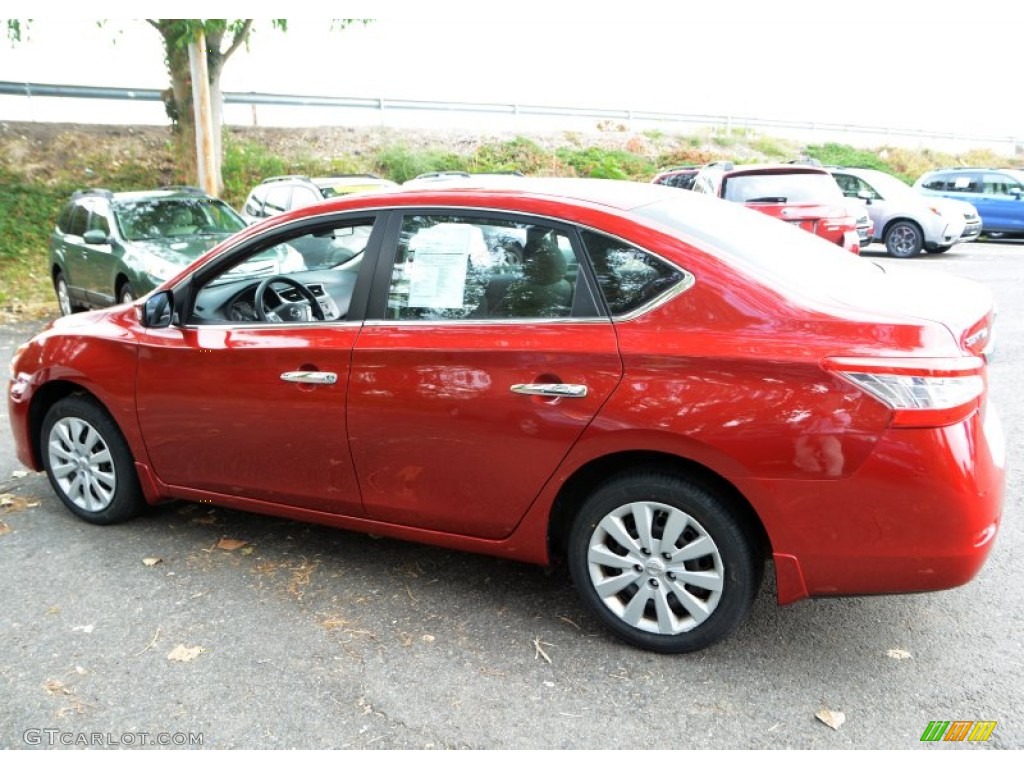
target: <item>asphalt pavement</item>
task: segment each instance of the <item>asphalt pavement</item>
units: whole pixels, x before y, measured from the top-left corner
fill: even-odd
[[[959,247],[949,254],[902,261],[880,258],[891,269],[935,268],[990,284],[999,303],[998,349],[990,370],[991,392],[1004,421],[1010,466],[1003,525],[989,561],[974,582],[955,590],[929,594],[809,601],[778,608],[770,572],[751,615],[734,639],[688,656],[658,656],[616,642],[585,614],[563,572],[189,503],[169,505],[124,525],[102,528],[81,523],[58,503],[43,475],[24,474],[13,453],[6,407],[0,418],[0,748],[151,746],[220,748],[604,749],[895,748],[978,750],[1024,747],[1024,610],[1018,593],[1024,581],[1021,511],[1024,486],[1015,465],[1022,453],[1024,402],[1016,393],[1024,377],[1024,246],[985,243]],[[987,742],[921,742],[926,727],[933,721],[996,721]],[[5,367],[15,347],[41,324],[0,324],[0,357]],[[815,716],[825,709],[845,719],[835,730]]]

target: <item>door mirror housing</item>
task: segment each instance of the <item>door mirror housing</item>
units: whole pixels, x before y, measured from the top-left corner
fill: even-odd
[[[86,244],[93,245],[103,245],[109,243],[109,236],[99,229],[86,231],[83,235],[83,239]]]
[[[142,310],[142,325],[148,328],[166,328],[171,325],[173,314],[173,293],[169,290],[155,293],[145,300]]]

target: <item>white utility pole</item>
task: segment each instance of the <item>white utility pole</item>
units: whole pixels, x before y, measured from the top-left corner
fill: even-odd
[[[219,197],[218,181],[220,177],[219,168],[220,159],[216,154],[213,132],[213,119],[210,89],[206,39],[204,31],[200,28],[188,46],[192,84],[193,105],[194,109],[199,181],[200,185],[210,196]]]

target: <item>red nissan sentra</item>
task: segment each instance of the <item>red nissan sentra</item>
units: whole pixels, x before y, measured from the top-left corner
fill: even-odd
[[[993,307],[988,290],[971,282],[923,272],[903,278],[793,226],[718,199],[649,184],[567,179],[500,179],[515,188],[437,188],[343,198],[276,217],[236,235],[137,303],[59,319],[19,349],[12,364],[8,406],[20,461],[47,474],[58,497],[81,519],[102,524],[125,521],[149,504],[176,497],[538,563],[566,562],[583,602],[608,629],[631,644],[661,652],[693,651],[725,638],[739,626],[759,590],[765,559],[773,559],[780,605],[808,597],[946,589],[970,581],[986,561],[1000,518],[1004,480],[1003,439],[995,410],[987,398],[985,348],[991,343]]]

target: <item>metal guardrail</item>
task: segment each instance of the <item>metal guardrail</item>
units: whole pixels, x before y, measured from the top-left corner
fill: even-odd
[[[919,140],[947,140],[956,142],[1006,145],[1014,150],[1024,141],[1014,136],[970,135],[894,127],[806,121],[792,121],[723,115],[691,114],[670,112],[514,104],[323,96],[310,96],[246,92],[226,92],[222,95],[226,104],[287,106],[300,107],[327,107],[379,111],[425,111],[443,113],[483,113],[495,115],[586,118],[623,121],[630,124],[636,121],[723,126],[791,131],[831,132],[911,138]],[[0,95],[12,95],[28,97],[56,97],[140,101],[162,101],[162,90],[0,81]]]

